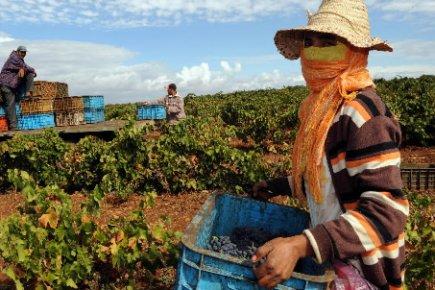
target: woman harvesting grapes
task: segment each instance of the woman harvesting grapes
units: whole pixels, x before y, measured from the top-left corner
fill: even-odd
[[[299,236],[275,239],[262,246],[253,257],[254,262],[265,258],[265,262],[254,270],[261,286],[272,287],[290,277],[298,258],[312,256],[320,263],[332,262],[337,275],[336,283],[359,283],[360,289],[402,289],[404,273],[404,228],[409,211],[408,202],[401,190],[402,184],[400,173],[400,153],[401,131],[397,121],[376,93],[374,84],[367,69],[369,50],[392,51],[391,47],[380,39],[371,37],[367,9],[363,0],[324,0],[316,14],[310,15],[308,25],[295,29],[277,31],[275,44],[282,55],[288,59],[301,59],[302,72],[310,92],[299,109],[300,124],[292,155],[292,177],[270,181],[262,181],[254,186],[254,196],[267,198],[274,194],[291,193],[307,203],[311,218],[311,227]],[[355,289],[358,285],[350,285],[351,289]]]

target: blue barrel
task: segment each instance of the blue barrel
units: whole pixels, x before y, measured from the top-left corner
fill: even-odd
[[[177,278],[175,289],[179,290],[202,289],[212,290],[217,289],[264,289],[259,287],[249,261],[208,250],[207,246],[212,236],[230,235],[236,227],[257,227],[274,235],[291,236],[299,234],[309,225],[309,217],[307,213],[295,208],[262,202],[225,194],[227,195],[211,195],[188,227],[183,237],[182,254],[178,265]],[[274,289],[303,289],[320,290],[326,289],[327,284],[334,279],[334,273],[325,265],[319,265],[310,257],[299,261],[291,278],[279,285]]]
[[[82,96],[83,101],[84,105],[84,115],[85,123],[88,124],[92,124],[101,122],[105,121],[105,113],[104,96]]]
[[[162,105],[142,105],[138,107],[137,112],[137,119],[140,120],[161,120],[166,119],[166,110],[164,106]]]
[[[5,112],[3,105],[4,104],[0,104],[0,117],[4,117],[6,115]]]
[[[45,113],[41,114],[33,114],[25,115],[17,114],[17,126],[18,130],[34,130],[39,129],[50,128],[55,127],[55,122],[54,113]]]

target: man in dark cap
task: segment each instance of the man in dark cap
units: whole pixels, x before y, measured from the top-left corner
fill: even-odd
[[[26,96],[32,96],[33,81],[36,76],[35,69],[27,65],[24,61],[27,51],[26,47],[22,46],[19,46],[16,51],[13,51],[5,63],[0,73],[0,98],[4,103],[7,118],[9,122],[9,126],[10,130],[16,130],[17,124],[17,120],[15,106],[17,100],[21,100]]]

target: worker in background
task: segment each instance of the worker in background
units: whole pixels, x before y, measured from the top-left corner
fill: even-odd
[[[161,105],[165,106],[167,114],[167,119],[170,123],[174,123],[185,117],[184,105],[184,101],[182,97],[178,94],[177,90],[177,86],[172,82],[167,89],[167,96],[163,97],[156,100],[145,102],[145,104],[150,105]]]
[[[12,52],[2,68],[0,75],[0,100],[3,101],[10,130],[16,130],[17,124],[16,110],[15,108],[16,102],[21,100],[25,97],[32,97],[33,81],[36,76],[35,69],[27,65],[24,60],[28,50],[23,46],[19,46],[16,51]]]

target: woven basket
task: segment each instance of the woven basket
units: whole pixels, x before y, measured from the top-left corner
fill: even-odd
[[[83,111],[79,112],[75,111],[77,112],[56,112],[55,115],[56,126],[61,127],[69,126],[73,126],[85,124],[84,113]]]
[[[40,81],[35,81],[34,84],[33,96],[43,98],[59,98],[68,97],[68,85],[65,83],[56,82]]]
[[[21,106],[21,113],[25,115],[35,114],[42,113],[49,113],[53,112],[53,99],[49,99],[31,98],[32,99],[28,99],[21,101],[20,108]]]
[[[7,118],[5,117],[0,117],[0,132],[5,132],[9,130]]]
[[[59,98],[55,98],[54,101],[54,111],[57,112],[79,112],[84,110],[84,106],[83,99],[82,97],[72,96],[74,97]]]

